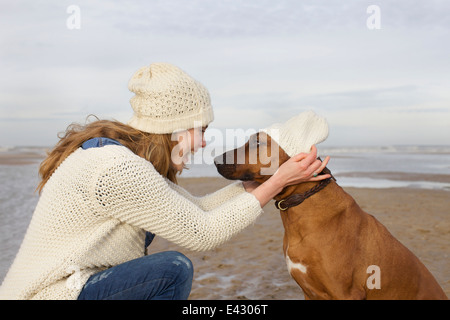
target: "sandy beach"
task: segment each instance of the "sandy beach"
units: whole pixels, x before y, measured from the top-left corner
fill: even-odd
[[[264,208],[264,212],[255,223],[223,245],[213,250],[205,252],[195,252],[184,249],[156,236],[149,249],[149,253],[170,250],[177,250],[182,252],[192,260],[195,269],[193,285],[190,299],[304,299],[302,291],[288,273],[282,250],[282,242],[284,231],[279,214],[272,201]],[[349,188],[344,189],[352,195],[363,209],[374,216],[388,228],[390,232],[420,258],[436,278],[448,296],[450,296],[450,266],[449,262],[450,226],[449,212],[450,204],[450,191],[407,188],[374,189],[366,188]],[[2,255],[0,281],[2,280],[15,255],[32,214],[32,209],[19,209],[21,216],[17,218],[7,216],[9,199],[5,199],[0,202],[0,210],[2,242],[1,251]],[[179,184],[195,195],[201,196],[212,192],[230,183],[225,178],[179,178]],[[29,167],[21,165],[40,162],[37,154],[8,155],[0,156],[0,165],[19,165],[7,170]],[[35,183],[30,183],[29,190],[19,189],[8,198],[19,196],[26,197],[34,191]],[[417,179],[413,174],[399,173],[402,179]],[[449,176],[436,175],[428,178],[449,181]],[[380,173],[391,177],[393,173]]]
[[[252,225],[225,244],[214,250],[206,252],[192,252],[176,246],[160,238],[156,238],[150,248],[150,252],[157,252],[165,250],[177,250],[182,252],[192,260],[195,269],[194,280],[190,299],[304,299],[302,291],[288,273],[282,251],[282,242],[284,231],[279,214],[272,201],[264,209],[264,214]],[[450,268],[449,264],[450,224],[449,214],[450,202],[450,192],[444,191],[398,188],[384,189],[346,188],[345,190],[352,195],[363,209],[373,215],[388,228],[390,232],[420,258],[436,278],[448,296],[450,295]],[[195,195],[205,195],[231,182],[220,178],[180,178],[178,183]]]
[[[0,152],[0,165],[25,165],[34,164],[42,161],[43,160],[43,156],[41,153],[30,151],[26,152]]]

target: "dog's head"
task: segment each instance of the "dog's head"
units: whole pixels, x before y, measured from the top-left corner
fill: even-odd
[[[296,154],[309,152],[312,146],[324,141],[328,135],[328,125],[325,119],[310,111],[300,113],[282,124],[277,123],[251,136],[246,144],[239,148],[227,152],[222,155],[215,158],[215,164],[219,173],[227,179],[240,180],[251,180],[261,183],[269,179],[283,163]]]
[[[231,180],[254,181],[261,183],[267,180],[274,174],[281,164],[285,162],[290,158],[284,150],[267,134],[263,132],[258,132],[250,137],[246,144],[238,148],[228,151],[221,155],[215,158],[214,162],[219,173],[224,177]]]

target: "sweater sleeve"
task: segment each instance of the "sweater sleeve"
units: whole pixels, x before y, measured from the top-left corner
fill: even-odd
[[[209,250],[225,242],[255,221],[262,211],[259,201],[250,193],[242,192],[233,197],[229,197],[227,192],[218,193],[229,200],[223,201],[219,206],[202,206],[197,202],[184,196],[169,186],[168,182],[156,171],[150,162],[136,156],[132,157],[114,157],[113,159],[99,175],[92,190],[94,202],[101,212],[126,223],[153,233],[186,248],[198,251]],[[233,189],[229,189],[230,195]],[[207,207],[211,210],[203,210]]]
[[[246,192],[243,186],[241,181],[234,182],[210,194],[203,196],[195,196],[190,193],[182,187],[166,179],[166,181],[171,188],[190,201],[194,203],[202,209],[207,211],[215,208],[221,205],[225,202],[245,192]]]

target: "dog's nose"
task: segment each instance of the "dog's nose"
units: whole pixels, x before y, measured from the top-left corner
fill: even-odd
[[[236,166],[234,163],[230,163],[230,161],[226,162],[227,156],[226,158],[226,153],[223,154],[214,158],[214,163],[216,167],[219,174],[228,179],[235,180],[234,174],[236,170]]]
[[[219,165],[223,164],[224,160],[223,162],[223,155],[221,155],[214,158],[214,163],[216,167]]]

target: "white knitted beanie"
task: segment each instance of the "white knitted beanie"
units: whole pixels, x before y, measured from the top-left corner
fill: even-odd
[[[129,101],[135,113],[128,123],[132,127],[145,132],[161,134],[190,129],[195,126],[200,127],[208,125],[214,119],[209,93],[204,86],[177,67],[166,63],[155,63],[148,66],[140,68],[133,76],[130,80],[128,86],[129,90],[136,94]]]
[[[290,157],[300,153],[309,153],[312,146],[324,141],[328,135],[328,126],[327,122],[324,118],[319,116],[312,111],[307,111],[301,113],[282,124],[277,123],[260,131],[267,133]]]

